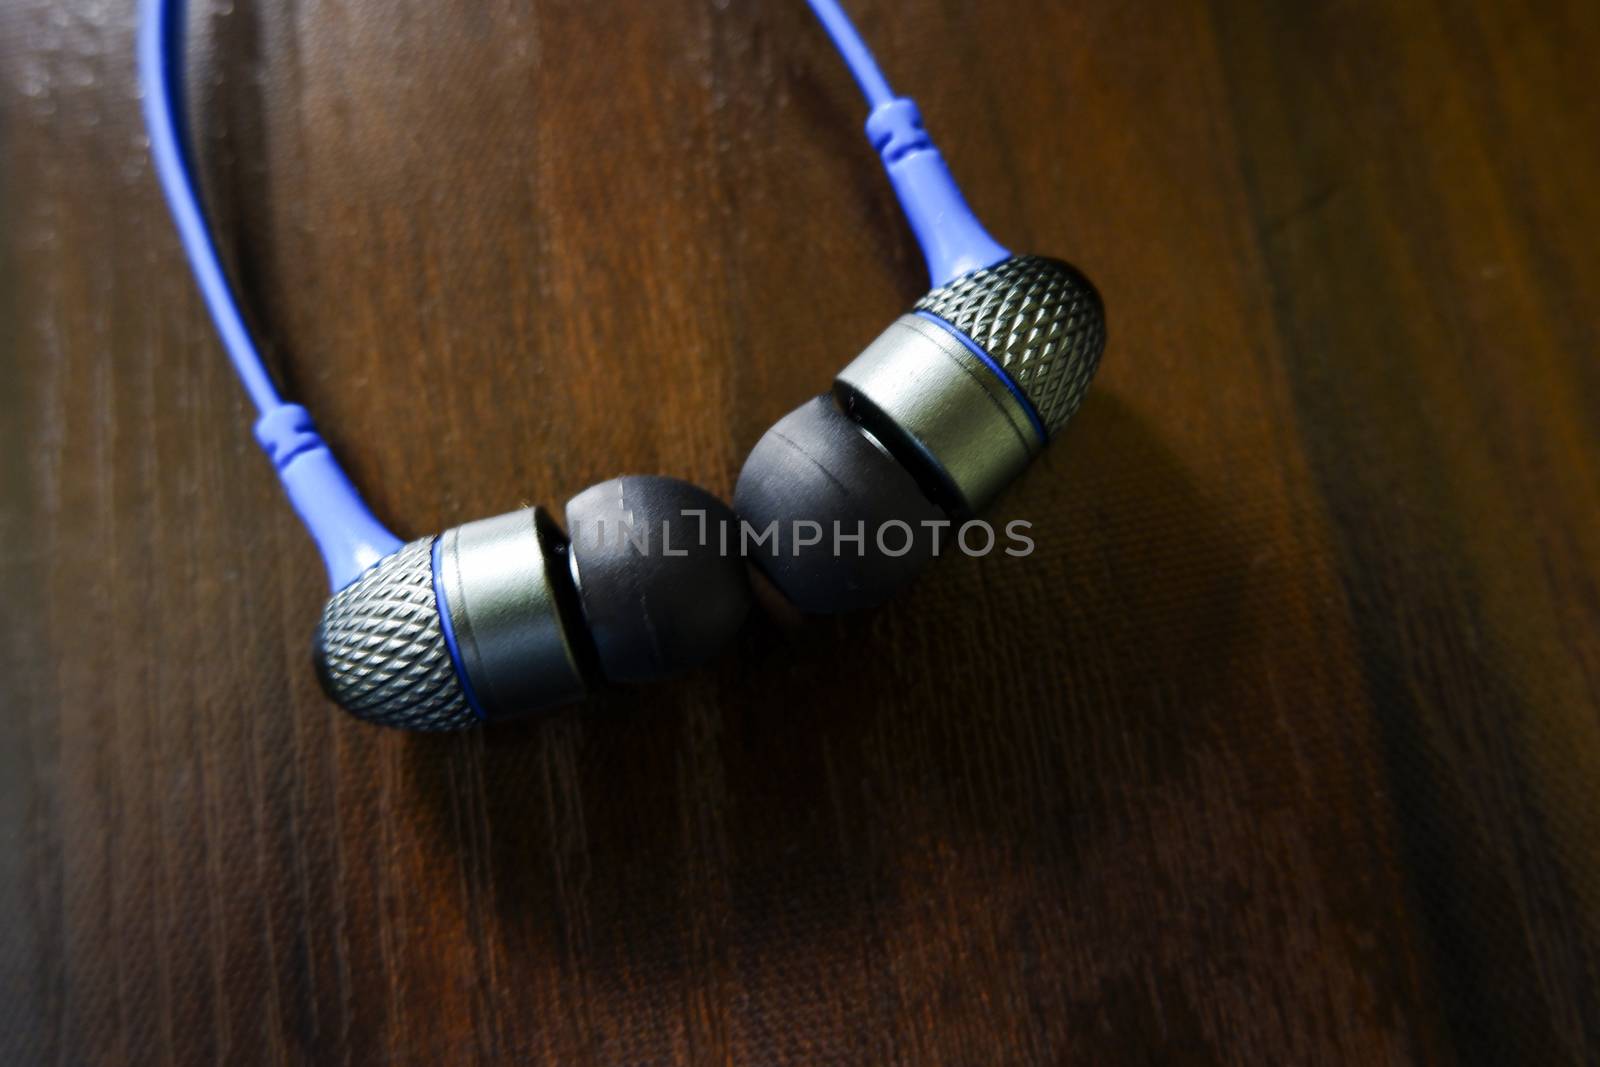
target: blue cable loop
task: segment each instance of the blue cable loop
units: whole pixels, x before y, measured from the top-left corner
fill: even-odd
[[[215,323],[225,351],[259,414],[255,434],[272,461],[291,501],[323,555],[333,589],[342,589],[378,560],[401,547],[401,542],[374,518],[318,434],[304,409],[283,401],[249,331],[214,244],[196,188],[181,132],[182,0],[143,0],[137,59],[152,160],[202,297]],[[941,156],[924,129],[914,101],[895,96],[871,52],[836,0],[807,0],[865,96],[870,112],[866,128],[925,256],[934,286],[1008,258],[1010,253],[990,237],[967,206]]]
[[[152,161],[202,296],[216,325],[226,353],[258,412],[255,435],[274,466],[292,505],[321,551],[333,590],[344,588],[371,566],[401,547],[401,542],[374,517],[317,432],[304,408],[283,401],[247,328],[213,242],[199,199],[179,128],[182,43],[182,25],[180,0],[146,0],[138,36],[138,64]]]

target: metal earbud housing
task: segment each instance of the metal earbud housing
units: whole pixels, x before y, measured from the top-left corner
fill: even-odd
[[[719,549],[737,520],[724,504],[691,484],[670,478],[634,476],[605,481],[575,496],[566,507],[572,540],[542,508],[532,507],[455,527],[440,536],[412,542],[371,567],[327,602],[313,652],[324,689],[334,701],[366,721],[419,730],[447,730],[539,712],[578,700],[600,681],[639,682],[662,678],[710,659],[733,638],[753,601],[744,561]]]
[[[587,690],[586,633],[565,559],[566,538],[543,509],[529,508],[456,527],[437,537],[414,541],[379,562],[327,602],[313,645],[318,675],[329,698],[363,720],[412,730],[445,731],[549,708],[580,698]]]
[[[1025,255],[971,272],[929,292],[835,377],[835,392],[846,411],[920,476],[929,495],[955,515],[972,515],[986,508],[1078,410],[1097,367],[1106,336],[1101,297],[1082,274],[1059,260]]]
[[[323,689],[331,699],[364,721],[421,731],[446,731],[464,728],[478,721],[459,681],[444,631],[435,593],[433,559],[433,536],[409,543],[371,567],[327,602],[313,640],[313,658]]]

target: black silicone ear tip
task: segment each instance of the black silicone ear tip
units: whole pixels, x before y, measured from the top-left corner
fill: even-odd
[[[752,595],[743,561],[738,553],[738,522],[725,504],[695,485],[664,477],[630,476],[599,483],[573,497],[565,507],[572,565],[585,618],[605,677],[616,682],[646,682],[711,659],[734,637],[751,605]]]
[[[734,506],[743,521],[758,534],[776,521],[780,537],[757,546],[751,541],[752,558],[794,606],[805,613],[834,613],[875,606],[911,580],[932,557],[933,530],[923,524],[944,521],[945,515],[927,499],[912,476],[824,395],[813,399],[780,420],[761,438],[745,463],[735,489]],[[809,523],[822,527],[819,543],[800,546],[814,532]],[[805,538],[795,539],[796,522],[808,524]],[[862,542],[835,538],[836,529],[850,538],[862,531]]]

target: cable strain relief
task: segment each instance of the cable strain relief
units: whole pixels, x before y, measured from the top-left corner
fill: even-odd
[[[402,543],[371,514],[361,497],[319,435],[305,407],[283,403],[266,411],[254,425],[255,437],[274,465],[288,498],[322,554],[333,590],[348,586],[368,568],[399,549]]]
[[[908,153],[919,150],[937,151],[925,129],[920,111],[913,99],[899,97],[879,105],[870,112],[865,128],[869,141],[887,166],[897,162]]]
[[[910,98],[898,97],[874,107],[866,121],[866,135],[880,157],[906,217],[926,259],[932,286],[937,288],[969,272],[994,265],[1010,257],[1011,253],[988,234],[966,203],[943,158],[924,127],[918,106]]]
[[[254,427],[254,436],[280,474],[294,458],[312,449],[326,447],[306,408],[296,404],[282,404],[270,409],[260,416]]]

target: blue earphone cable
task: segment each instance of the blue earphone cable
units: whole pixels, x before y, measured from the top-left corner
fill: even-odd
[[[173,3],[163,0],[149,0],[140,29],[138,47],[144,113],[155,171],[168,201],[184,249],[202,295],[219,332],[225,350],[258,411],[263,414],[283,403],[244,321],[221,262],[196,192],[178,124],[181,83],[182,27]]]
[[[834,0],[808,0],[809,6],[830,37],[836,49],[860,87],[870,108],[874,109],[894,99],[894,94],[870,50],[841,6]]]
[[[218,330],[225,351],[258,411],[264,414],[283,402],[245,322],[231,285],[224,270],[193,181],[193,173],[179,127],[181,88],[182,23],[173,0],[149,0],[139,35],[139,64],[144,93],[143,106],[152,159],[201,294]],[[866,44],[836,0],[808,0],[813,11],[826,30],[873,108],[893,100],[893,93]]]
[[[400,541],[374,518],[316,430],[305,408],[283,401],[249,331],[207,225],[181,131],[182,0],[143,0],[137,59],[152,160],[200,290],[228,356],[259,413],[254,434],[274,464],[288,497],[323,555],[334,590],[341,589],[382,558],[402,547]],[[994,265],[1011,254],[990,237],[967,206],[941,156],[924,129],[915,102],[894,95],[874,57],[836,0],[807,0],[867,99],[870,113],[865,127],[926,258],[933,285],[940,286],[972,270]]]
[[[865,131],[880,157],[909,224],[923,252],[933,286],[939,287],[972,270],[992,266],[1011,254],[987,233],[965,202],[945,162],[924,127],[918,107],[913,100],[895,95],[872,53],[837,0],[807,0],[812,11],[822,25],[867,100],[869,113]]]

